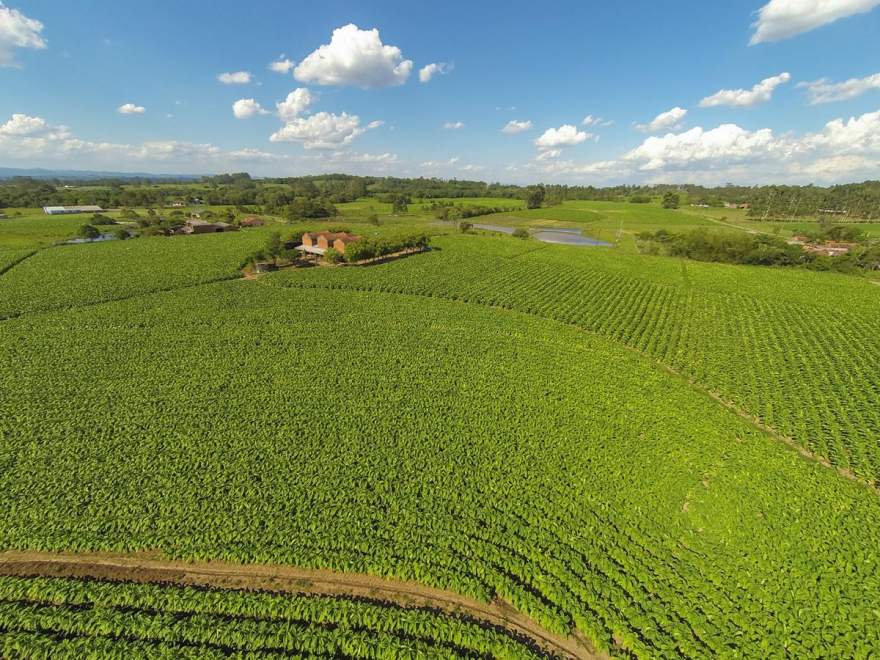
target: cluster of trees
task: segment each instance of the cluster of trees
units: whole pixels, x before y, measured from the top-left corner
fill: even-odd
[[[869,220],[880,219],[880,181],[868,181],[863,183],[838,185],[826,188],[814,186],[768,186],[754,189],[746,200],[750,204],[749,215],[756,218],[775,219],[795,218],[807,216],[824,217],[835,219],[858,219]]]
[[[430,241],[429,237],[424,233],[395,237],[363,238],[350,244],[346,248],[344,257],[347,262],[355,262],[380,257],[410,249],[422,249],[428,246]]]
[[[336,216],[338,211],[333,203],[326,198],[315,198],[301,197],[294,199],[289,203],[279,208],[269,209],[289,220],[327,218]]]
[[[434,201],[429,207],[433,217],[441,220],[450,221],[457,221],[463,219],[496,213],[509,212],[515,211],[516,207],[491,206],[474,204],[459,204],[449,201]]]
[[[655,254],[663,252],[668,255],[703,261],[737,264],[776,266],[801,266],[817,270],[832,270],[840,272],[852,272],[860,269],[869,270],[880,270],[880,244],[862,244],[851,250],[848,254],[832,257],[804,251],[800,245],[791,245],[778,236],[740,232],[717,232],[701,228],[682,233],[671,233],[664,229],[653,232],[643,232],[638,235],[639,239],[647,244],[645,251]],[[833,235],[838,236],[841,232],[834,231]]]

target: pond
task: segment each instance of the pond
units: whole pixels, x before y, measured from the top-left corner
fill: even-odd
[[[541,229],[539,230],[529,229],[529,231],[534,238],[540,241],[548,243],[573,245],[588,246],[611,246],[612,244],[588,237],[582,235],[580,231],[576,229]],[[473,224],[474,228],[479,229],[504,233],[509,235],[514,232],[514,228],[504,226],[488,224]]]
[[[535,231],[531,234],[537,239],[544,242],[549,243],[586,246],[604,246],[609,247],[613,244],[582,235],[578,230],[541,230]]]
[[[80,238],[70,239],[64,242],[67,244],[76,244],[89,243],[109,241],[112,240],[116,240],[116,236],[112,234],[104,233],[94,238]]]
[[[474,224],[473,227],[477,229],[492,231],[508,234],[512,234],[514,232],[514,228],[510,227],[488,224]]]

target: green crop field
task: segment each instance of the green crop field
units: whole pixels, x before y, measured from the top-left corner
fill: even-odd
[[[437,240],[442,249],[421,259],[389,264],[373,271],[347,270],[278,274],[274,283],[299,287],[337,287],[418,294],[510,308],[570,323],[618,340],[669,365],[820,456],[873,482],[880,477],[880,398],[880,378],[871,366],[880,354],[880,336],[876,331],[880,300],[876,287],[862,279],[807,272],[680,262],[666,258],[630,256],[600,248],[586,253],[579,247],[548,247],[536,242],[519,242],[515,239],[457,237]]]
[[[30,249],[42,247],[56,243],[75,236],[78,228],[87,223],[91,219],[91,215],[46,216],[42,211],[32,209],[23,211],[21,215],[0,219],[0,249]]]
[[[868,657],[880,647],[880,551],[875,540],[880,523],[880,374],[880,288],[866,278],[794,269],[733,266],[635,254],[628,249],[571,247],[501,236],[456,233],[417,208],[395,217],[383,209],[380,227],[362,224],[372,201],[358,201],[331,221],[388,237],[406,229],[434,232],[431,251],[376,266],[291,268],[252,279],[240,279],[238,265],[276,227],[285,235],[303,227],[280,225],[238,232],[49,247],[39,237],[17,245],[0,234],[0,378],[0,576],[6,550],[156,557],[210,568],[212,561],[373,576],[441,589],[526,617],[553,639],[582,640],[601,657]],[[478,616],[368,598],[60,577],[0,577],[0,657],[139,657],[285,656],[406,657],[534,657],[553,652]],[[626,231],[718,224],[687,213],[624,203],[579,202],[538,211],[559,226],[624,225]],[[501,215],[538,226],[538,212]],[[16,235],[45,235],[22,219]]]

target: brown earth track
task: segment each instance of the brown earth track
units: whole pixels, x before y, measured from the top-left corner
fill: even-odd
[[[238,564],[223,562],[188,562],[165,559],[158,553],[115,554],[111,553],[60,553],[9,550],[0,553],[0,576],[88,578],[145,583],[170,583],[182,585],[347,597],[360,597],[407,607],[431,607],[456,615],[462,615],[496,626],[500,626],[531,640],[539,647],[560,657],[592,660],[609,657],[595,651],[589,641],[579,635],[564,637],[548,631],[500,599],[486,603],[449,591],[426,586],[418,583],[357,573],[344,573],[320,569],[310,569],[284,565]]]

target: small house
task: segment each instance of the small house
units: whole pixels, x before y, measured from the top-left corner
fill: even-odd
[[[263,219],[257,216],[250,215],[244,218],[241,222],[241,226],[246,227],[254,227],[263,226],[265,223]]]
[[[302,244],[298,249],[312,254],[323,255],[327,249],[333,248],[341,254],[345,253],[346,246],[362,237],[343,232],[308,232],[303,234],[302,239]]]
[[[858,245],[854,243],[848,243],[828,241],[821,244],[808,245],[804,246],[804,250],[811,253],[818,254],[831,257],[842,256],[849,253],[854,248]]]
[[[344,254],[346,249],[347,245],[356,241],[358,241],[362,237],[348,234],[344,234],[337,237],[333,242],[333,246],[335,250],[341,254]]]

